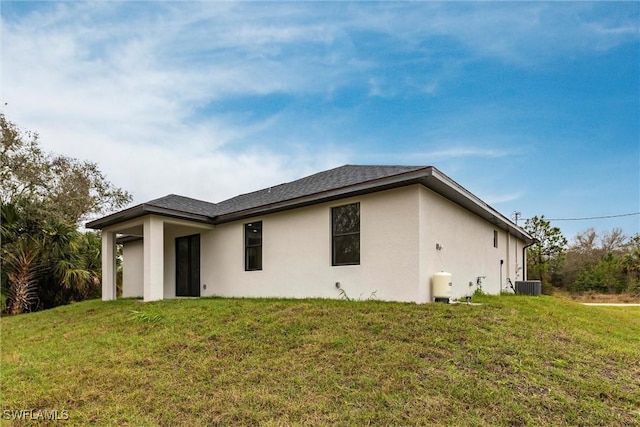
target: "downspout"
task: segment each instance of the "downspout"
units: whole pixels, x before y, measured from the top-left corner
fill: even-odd
[[[527,248],[533,245],[538,242],[535,239],[534,241],[530,243],[523,246],[522,250],[523,270],[523,279],[525,282],[528,278],[528,274],[526,260],[527,262],[526,255],[526,248]]]

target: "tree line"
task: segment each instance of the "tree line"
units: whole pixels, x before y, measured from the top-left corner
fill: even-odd
[[[640,297],[640,233],[630,236],[625,235],[622,229],[618,228],[602,232],[589,228],[578,233],[570,244],[559,228],[551,226],[551,223],[542,216],[536,216],[526,221],[524,228],[538,241],[527,249],[527,258],[528,278],[541,280],[547,292],[551,287],[564,289],[574,293],[594,292],[599,293],[627,293]]]
[[[2,311],[13,314],[43,309],[100,296],[101,286],[101,239],[98,233],[81,231],[81,224],[92,216],[123,207],[130,202],[132,195],[110,183],[94,163],[44,152],[40,147],[37,133],[24,131],[0,113],[0,183],[1,220],[0,226],[2,267],[0,288]]]

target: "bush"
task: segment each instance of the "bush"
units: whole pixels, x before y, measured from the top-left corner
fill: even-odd
[[[626,290],[627,287],[623,278],[623,272],[620,260],[609,253],[602,260],[595,264],[588,267],[578,275],[571,287],[571,291],[578,292],[594,291],[601,293],[620,293]]]
[[[627,288],[627,292],[633,296],[636,297],[640,297],[640,281],[636,278],[634,278],[629,281]]]

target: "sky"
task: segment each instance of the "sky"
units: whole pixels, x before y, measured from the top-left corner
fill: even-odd
[[[276,2],[150,1],[125,2],[5,1],[0,2],[1,30],[0,110],[22,129],[38,132],[44,150],[96,163],[112,183],[130,192],[136,205],[171,193],[216,202],[346,164],[433,165],[507,217],[520,212],[520,226],[525,218],[543,215],[569,239],[591,226],[601,233],[620,226],[628,236],[640,230],[640,2]],[[618,217],[584,220],[560,220],[606,216]]]

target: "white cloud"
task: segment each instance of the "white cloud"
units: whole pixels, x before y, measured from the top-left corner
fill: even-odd
[[[532,3],[521,5],[414,3],[347,4],[337,3],[127,2],[46,3],[47,9],[2,16],[2,99],[8,119],[41,134],[45,149],[97,162],[114,183],[134,193],[138,202],[171,192],[217,201],[233,195],[290,180],[315,171],[348,162],[357,150],[328,130],[331,123],[347,119],[330,110],[309,126],[325,127],[295,141],[280,136],[292,127],[300,128],[295,110],[284,117],[274,110],[257,119],[236,112],[201,114],[206,108],[244,97],[283,93],[296,97],[317,96],[330,98],[342,88],[359,87],[370,95],[389,97],[403,94],[402,85],[434,96],[447,89],[441,84],[461,72],[465,62],[488,56],[509,62],[528,63],[538,57],[547,59],[596,46],[600,50],[638,36],[632,18],[620,17],[601,23],[592,4],[551,5]],[[452,129],[467,131],[484,120],[481,112],[472,111],[466,116],[456,115],[455,121],[439,124],[426,135],[431,147],[443,147],[405,155],[400,152],[383,157],[429,161],[471,157],[498,158],[515,154],[513,149],[492,148],[501,145],[460,139],[450,140]],[[395,59],[383,55],[390,52],[412,52],[419,59],[434,65],[434,71],[416,82],[383,76]],[[433,39],[446,39],[453,49],[442,49]],[[373,33],[375,42],[362,40]]]
[[[260,147],[259,142],[249,143],[240,155],[233,147],[236,142],[257,139],[269,125],[269,118],[261,122],[247,122],[231,115],[202,117],[192,115],[200,104],[233,93],[270,93],[282,89],[289,79],[273,79],[274,74],[285,71],[287,64],[267,63],[267,69],[244,63],[228,53],[221,55],[224,62],[207,64],[203,69],[191,68],[187,59],[175,60],[171,58],[189,54],[191,43],[182,48],[170,45],[193,22],[194,16],[161,17],[162,26],[155,29],[156,22],[100,22],[99,15],[106,11],[104,6],[62,4],[53,13],[31,15],[17,23],[3,21],[3,100],[10,104],[5,108],[9,118],[22,126],[39,132],[44,149],[96,162],[115,184],[134,193],[136,203],[172,192],[215,201],[285,181],[341,163],[343,155],[340,151],[318,158],[303,150],[286,154]],[[235,43],[250,45],[251,36],[259,36],[261,43],[298,37],[293,30],[262,31],[240,30],[244,38]],[[194,55],[209,47],[204,45],[196,48]],[[222,44],[231,43],[231,39],[223,40]]]
[[[513,152],[505,149],[487,148],[483,148],[468,146],[453,146],[455,147],[423,153],[413,155],[413,156],[426,158],[434,161],[459,158],[463,157],[486,158],[496,158],[505,157],[513,154]]]
[[[521,191],[516,192],[504,194],[486,194],[481,198],[490,205],[503,203],[510,202],[521,199],[525,193]]]

